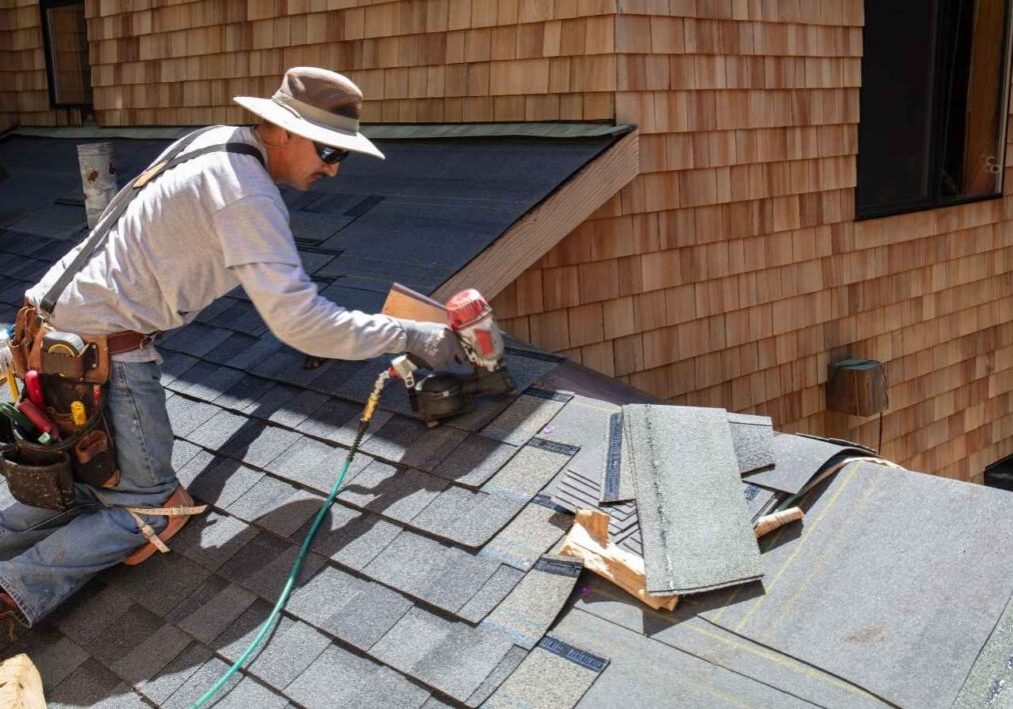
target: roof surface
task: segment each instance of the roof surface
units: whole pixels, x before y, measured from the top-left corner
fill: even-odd
[[[522,395],[482,402],[475,412],[430,430],[410,415],[403,389],[390,385],[342,493],[325,520],[280,625],[216,706],[571,706],[878,705],[933,706],[1011,702],[1013,613],[1008,607],[1013,579],[1006,552],[1013,542],[1013,498],[1005,493],[870,463],[853,463],[806,497],[807,519],[762,540],[764,581],[684,598],[675,613],[651,611],[601,579],[549,554],[573,521],[560,503],[572,498],[574,476],[604,471],[608,420],[619,404],[644,400],[643,395],[521,343],[512,343],[507,362]],[[4,652],[27,651],[40,670],[51,706],[189,706],[240,655],[278,595],[309,521],[338,473],[369,385],[386,362],[329,362],[316,370],[301,369],[303,356],[273,339],[241,292],[209,307],[194,323],[162,341],[167,404],[177,439],[173,464],[194,495],[214,507],[171,541],[172,553],[101,574],[58,611]],[[427,285],[453,274],[455,261],[414,270],[411,257],[438,234],[412,213],[367,211],[338,232],[348,209],[373,195],[415,195],[493,233],[510,203],[518,214],[554,187],[551,179],[515,198],[474,182],[503,176],[476,171],[456,201],[401,184],[413,156],[420,165],[433,146],[383,145],[393,179],[347,173],[334,185],[362,188],[353,200],[338,193],[290,197],[297,237],[325,232],[317,245],[340,238],[343,257],[361,245],[360,259],[397,254],[332,282],[335,253],[303,252],[328,297],[345,306],[377,309],[391,280]],[[61,141],[15,138],[0,144],[0,160],[14,178],[0,185],[1,245],[5,266],[0,297],[11,315],[25,288],[82,235],[83,208],[52,203],[52,194],[73,194],[77,178],[72,149]],[[776,468],[746,476],[767,495],[792,493],[843,447],[787,434],[772,439]],[[163,143],[117,144],[120,163],[135,169]],[[525,166],[557,159],[540,143],[516,160],[518,182]],[[567,148],[559,154],[564,177],[592,153]],[[478,248],[462,227],[454,238]],[[637,538],[635,509],[625,531]],[[356,228],[369,245],[348,241]]]

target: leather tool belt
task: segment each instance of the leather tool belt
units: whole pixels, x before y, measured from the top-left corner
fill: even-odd
[[[25,305],[19,311],[10,344],[15,374],[23,380],[29,371],[37,372],[43,397],[41,413],[58,428],[58,436],[44,444],[34,439],[27,430],[9,419],[4,419],[6,448],[0,452],[0,466],[13,496],[26,505],[64,511],[74,504],[74,481],[99,487],[114,487],[119,481],[112,430],[105,415],[105,407],[110,369],[111,340],[120,348],[133,343],[135,350],[145,339],[136,332],[115,336],[81,336],[85,346],[78,356],[48,352],[43,343],[47,333],[53,332],[52,327],[39,318],[33,305]],[[83,407],[83,414],[73,415],[74,404]],[[21,400],[28,398],[28,386],[21,390]]]

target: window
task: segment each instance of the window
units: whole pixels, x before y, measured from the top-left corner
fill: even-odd
[[[77,108],[90,107],[92,99],[87,33],[83,1],[53,0],[41,0],[40,6],[51,106],[63,108],[72,107]]]
[[[1010,0],[870,0],[865,3],[856,203],[856,217],[867,218],[931,208],[997,196],[1001,194],[1008,110]]]

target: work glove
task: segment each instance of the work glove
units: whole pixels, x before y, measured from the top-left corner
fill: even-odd
[[[444,370],[452,365],[468,362],[467,357],[456,335],[445,325],[427,322],[398,319],[406,334],[405,352],[431,371]]]

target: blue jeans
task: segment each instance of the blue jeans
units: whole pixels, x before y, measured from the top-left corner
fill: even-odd
[[[75,483],[75,505],[62,513],[15,503],[0,513],[0,585],[16,602],[28,626],[42,619],[98,572],[122,561],[128,554],[147,541],[130,515],[119,506],[160,507],[178,484],[171,462],[173,436],[165,405],[158,364],[112,362],[106,412],[113,429],[120,479],[117,487],[108,489]],[[166,517],[146,515],[142,518],[157,532],[165,528]]]

